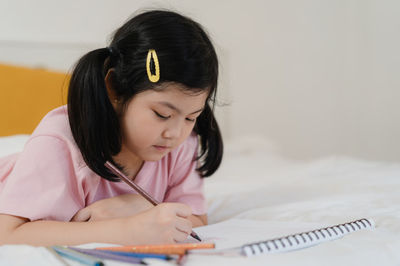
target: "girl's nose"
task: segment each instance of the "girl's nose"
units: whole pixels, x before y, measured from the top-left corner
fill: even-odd
[[[165,138],[172,139],[176,139],[180,137],[181,136],[182,128],[182,123],[176,122],[178,123],[170,123],[164,130],[162,136]]]

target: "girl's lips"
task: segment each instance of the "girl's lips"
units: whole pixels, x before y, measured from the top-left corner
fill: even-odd
[[[169,148],[171,147],[165,146],[153,145],[156,149],[160,151],[164,151],[168,149]]]

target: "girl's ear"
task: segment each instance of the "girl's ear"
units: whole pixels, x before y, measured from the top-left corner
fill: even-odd
[[[114,68],[110,68],[107,73],[105,77],[105,83],[107,91],[108,96],[111,103],[114,107],[115,109],[118,105],[119,101],[112,84],[113,84],[112,79],[112,73],[114,72]]]

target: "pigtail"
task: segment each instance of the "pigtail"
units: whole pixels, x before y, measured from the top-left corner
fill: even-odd
[[[78,146],[87,165],[95,172],[99,175],[111,181],[119,181],[116,177],[110,174],[103,164],[107,160],[112,161],[111,155],[115,155],[120,151],[121,145],[120,130],[118,118],[109,99],[105,83],[105,74],[106,76],[105,62],[111,52],[107,47],[89,52],[80,59],[76,65],[72,74],[69,86],[68,99],[68,116],[72,134]]]
[[[200,153],[197,159],[198,159],[201,164],[197,169],[202,177],[206,177],[210,176],[217,170],[221,163],[223,154],[223,143],[221,133],[217,122],[215,118],[209,103],[206,103],[205,107],[201,114],[197,119],[196,125],[194,131],[199,135],[201,147]]]

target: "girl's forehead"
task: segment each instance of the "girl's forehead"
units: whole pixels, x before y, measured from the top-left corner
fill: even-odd
[[[203,100],[205,101],[210,91],[206,89],[188,88],[180,84],[174,83],[169,83],[162,86],[160,86],[154,89],[147,90],[137,95],[138,96],[142,96],[143,99],[150,100],[165,99],[169,99],[179,101],[199,101]]]
[[[208,97],[209,91],[205,89],[206,90],[191,90],[180,85],[173,84],[169,84],[166,86],[148,90],[141,92],[134,96],[129,105],[164,105],[168,104],[174,106],[178,109],[187,112],[193,111],[192,108],[197,110],[203,108]]]

